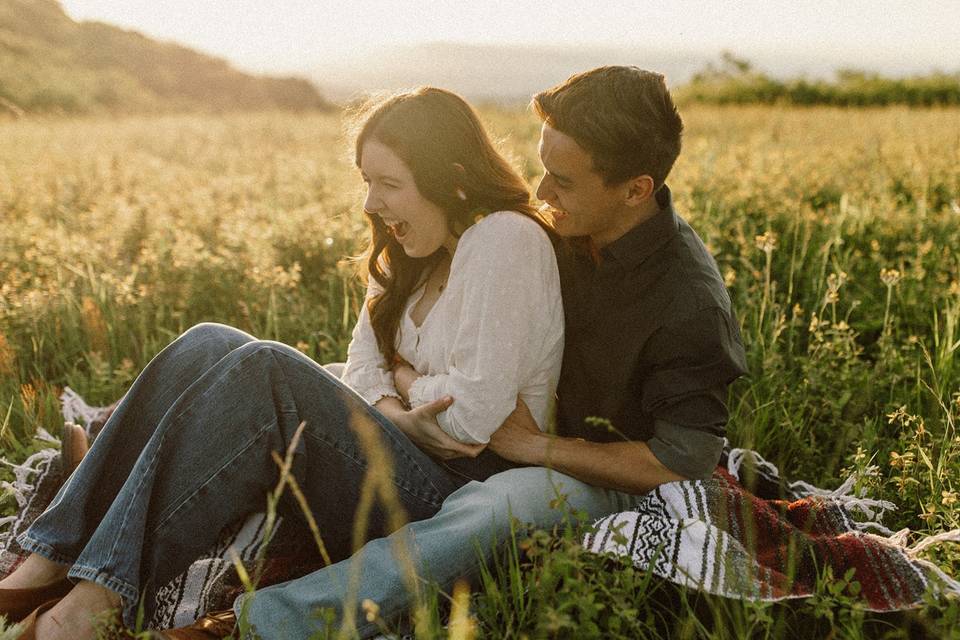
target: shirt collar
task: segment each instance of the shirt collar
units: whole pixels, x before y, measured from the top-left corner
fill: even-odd
[[[636,268],[647,258],[663,246],[679,233],[679,224],[672,203],[672,194],[667,186],[663,185],[655,196],[660,209],[657,214],[633,228],[616,240],[604,247],[600,252],[603,259],[611,258],[628,271]]]

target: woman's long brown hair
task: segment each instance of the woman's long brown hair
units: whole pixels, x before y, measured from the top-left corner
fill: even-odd
[[[425,87],[394,95],[365,105],[357,117],[359,131],[355,139],[355,164],[360,168],[364,144],[372,139],[391,149],[411,171],[420,194],[445,212],[451,233],[457,238],[485,213],[511,209],[541,222],[530,202],[529,190],[523,179],[496,150],[472,107],[454,93],[436,88]],[[405,304],[426,271],[443,257],[444,248],[425,258],[410,258],[389,232],[379,216],[366,212],[371,231],[370,244],[366,253],[368,272],[385,290],[370,299],[367,306],[379,348],[389,366],[395,361],[398,329]],[[461,200],[458,189],[467,197]]]

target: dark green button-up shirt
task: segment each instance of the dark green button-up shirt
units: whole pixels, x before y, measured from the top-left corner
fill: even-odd
[[[747,371],[743,346],[726,288],[711,255],[695,232],[673,209],[670,192],[666,185],[656,194],[661,212],[602,249],[596,257],[564,247],[558,252],[565,312],[565,350],[558,392],[557,434],[594,441],[645,440],[656,457],[668,468],[689,478],[708,477],[719,458],[728,415],[726,404],[728,384]],[[586,422],[590,416],[609,419],[616,432]]]

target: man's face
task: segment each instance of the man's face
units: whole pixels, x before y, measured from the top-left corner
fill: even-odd
[[[590,236],[596,245],[600,247],[620,237],[632,224],[624,210],[626,191],[624,185],[605,186],[602,176],[593,169],[591,155],[572,138],[545,123],[542,128],[538,150],[545,172],[536,192],[537,197],[550,206],[546,211],[552,218],[555,229],[561,236]]]

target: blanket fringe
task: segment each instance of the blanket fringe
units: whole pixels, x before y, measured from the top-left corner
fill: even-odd
[[[33,438],[50,444],[59,445],[61,444],[61,440],[51,435],[47,430],[42,427],[38,426],[35,433]],[[65,422],[65,424],[73,424],[69,422]]]
[[[908,555],[912,558],[916,558],[921,553],[928,548],[944,542],[960,542],[960,529],[954,529],[930,536],[918,542],[906,550]]]
[[[857,511],[874,522],[880,520],[886,511],[896,511],[896,505],[888,501],[866,498],[862,490],[858,496],[853,490],[857,483],[863,476],[873,475],[877,468],[873,465],[860,472],[856,472],[847,477],[841,485],[835,489],[823,489],[803,481],[793,481],[788,486],[790,491],[798,497],[806,497],[815,496],[830,500],[849,511]],[[740,481],[740,469],[747,456],[751,457],[756,468],[777,478],[781,477],[778,468],[754,451],[747,449],[735,448],[730,451],[728,458],[728,471]],[[888,536],[891,531],[875,522]]]
[[[40,464],[58,455],[59,451],[55,449],[44,449],[29,456],[22,464],[18,465],[10,462],[4,458],[0,458],[0,463],[13,469],[15,478],[13,483],[5,481],[0,483],[0,487],[10,492],[16,498],[19,508],[24,507],[28,500],[28,493],[32,493],[35,489],[34,484],[29,480],[30,476],[40,471]]]
[[[883,537],[889,539],[896,534],[892,530],[877,522],[871,521],[860,522],[854,521],[852,523],[855,528],[861,532],[868,533],[872,530],[877,531]]]
[[[86,402],[80,395],[69,387],[65,387],[60,397],[62,415],[65,421],[76,423],[79,421],[83,423],[87,435],[90,436],[90,427],[93,421],[97,419],[102,412],[104,408],[90,406]]]
[[[35,482],[31,481],[31,476],[40,472],[42,463],[47,462],[59,454],[59,450],[47,448],[30,455],[21,465],[13,464],[4,458],[0,458],[0,463],[13,469],[14,479],[13,483],[5,481],[0,482],[0,488],[12,494],[17,502],[19,510],[26,506],[31,496],[36,490]],[[18,519],[17,515],[0,518],[0,549],[7,549],[13,527]]]
[[[728,472],[740,482],[740,468],[748,455],[751,456],[757,469],[762,469],[774,476],[780,477],[780,473],[777,467],[763,458],[758,454],[752,450],[739,448],[732,448],[728,456]]]
[[[960,582],[948,575],[934,563],[923,559],[912,558],[912,562],[916,563],[931,572],[938,580],[942,582],[942,587],[943,591],[951,595],[960,597]]]

